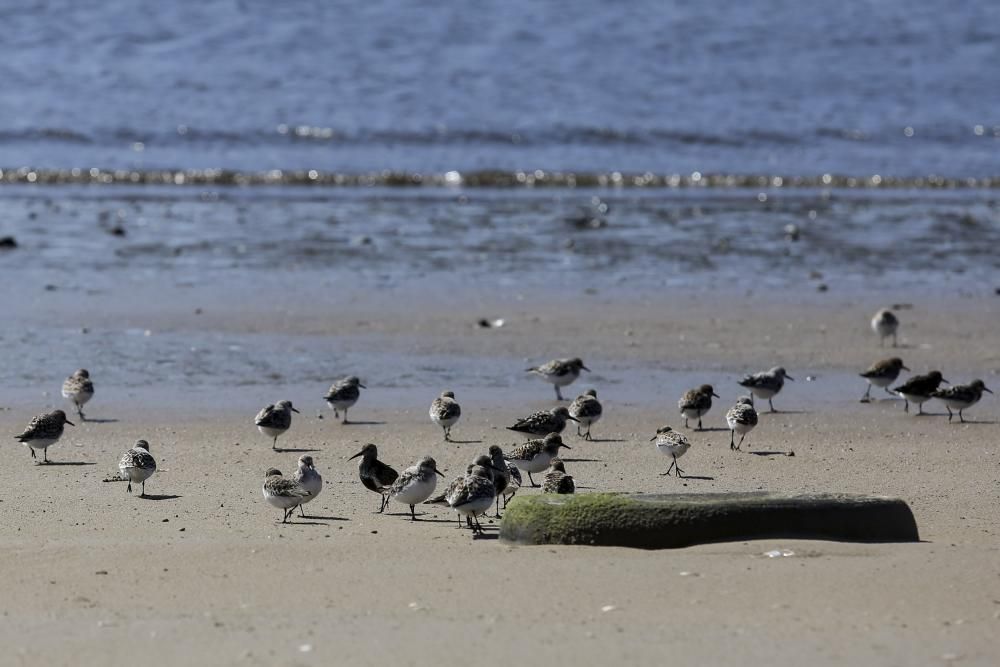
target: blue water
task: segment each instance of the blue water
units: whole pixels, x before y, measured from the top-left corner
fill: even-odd
[[[344,172],[390,169],[424,173],[450,170],[501,169],[811,174],[993,176],[1000,174],[1000,2],[935,3],[900,0],[819,4],[780,0],[720,5],[696,2],[509,2],[477,3],[382,1],[347,3],[208,2],[190,3],[74,2],[1,3],[5,50],[0,66],[0,167],[307,169]]]

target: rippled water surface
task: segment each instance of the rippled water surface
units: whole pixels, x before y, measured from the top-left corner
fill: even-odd
[[[811,174],[993,176],[1000,174],[1000,90],[995,73],[1000,53],[1000,4],[988,2],[949,4],[900,0],[818,5],[781,0],[729,5],[687,2],[461,3],[386,0],[358,3],[201,2],[197,3],[55,2],[1,5],[6,55],[0,62],[0,145],[3,167],[306,169],[339,172],[391,169],[422,173],[487,169]]]

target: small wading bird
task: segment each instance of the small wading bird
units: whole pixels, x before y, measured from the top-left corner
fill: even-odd
[[[568,385],[575,381],[582,371],[590,371],[578,357],[568,359],[559,359],[550,361],[540,366],[528,368],[526,372],[534,373],[546,381],[554,385],[557,400],[564,401],[560,388]]]

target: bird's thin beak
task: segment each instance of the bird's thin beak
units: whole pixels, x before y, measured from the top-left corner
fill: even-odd
[[[362,451],[363,452],[359,452],[348,459],[348,460],[352,460],[358,457],[363,455],[364,452]]]
[[[65,423],[70,425],[75,426],[75,424],[67,419],[66,418]]]
[[[952,384],[947,380],[942,378],[941,382],[945,384]]]
[[[988,388],[984,386],[983,389],[983,390],[992,394],[994,393],[993,391]]]
[[[590,372],[590,369],[587,367],[583,365],[581,365],[582,370],[584,370]]]
[[[717,398],[721,398],[720,396],[713,391],[711,395]]]
[[[652,436],[654,437],[650,438],[650,442],[655,441],[657,438],[657,436]]]
[[[559,446],[568,449],[573,449],[569,446],[564,444],[562,444]]]
[[[910,372],[908,371],[912,370],[905,366],[901,366],[901,369]]]
[[[436,474],[442,477],[446,477],[445,476],[442,472],[435,468],[434,471]]]
[[[795,381],[795,379],[793,377],[789,376],[787,374],[783,377],[786,377],[784,378],[791,381]]]
[[[290,408],[292,412],[299,413],[300,415],[300,411],[293,407]]]
[[[367,389],[366,385],[363,384],[359,382],[358,385],[359,387]]]
[[[578,419],[571,416],[567,416],[567,419],[579,423],[579,421]]]

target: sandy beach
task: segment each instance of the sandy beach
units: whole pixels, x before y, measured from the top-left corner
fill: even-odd
[[[14,378],[1,397],[0,430],[14,436],[36,412],[61,404],[59,371],[99,342],[138,328],[152,341],[173,336],[210,357],[236,336],[274,354],[275,346],[319,363],[332,353],[370,386],[350,415],[358,424],[340,425],[320,399],[328,381],[311,376],[229,386],[141,382],[123,369],[91,367],[98,393],[82,422],[49,450],[53,465],[35,466],[24,447],[10,443],[0,473],[5,623],[0,628],[7,664],[153,663],[286,664],[440,664],[490,652],[504,660],[591,664],[614,660],[794,664],[995,664],[1000,658],[1000,548],[995,521],[1000,504],[997,402],[990,394],[967,413],[970,424],[948,424],[942,404],[928,403],[928,416],[905,415],[901,403],[876,390],[874,404],[858,403],[866,384],[855,374],[884,354],[866,321],[890,296],[820,294],[802,289],[735,296],[719,292],[631,295],[610,291],[544,295],[456,290],[447,307],[403,289],[331,295],[307,288],[285,299],[280,310],[250,307],[217,288],[170,291],[144,307],[153,285],[95,294],[48,293],[14,307],[13,318],[26,330],[60,336],[43,379]],[[375,515],[379,497],[361,488],[352,456],[365,442],[377,442],[382,459],[400,469],[431,453],[450,478],[492,443],[506,447],[522,439],[502,428],[520,415],[556,404],[551,387],[521,373],[526,364],[568,354],[582,355],[594,372],[564,392],[571,396],[596,386],[606,409],[590,443],[570,434],[565,459],[580,491],[833,491],[900,496],[913,508],[923,541],[915,544],[858,544],[787,540],[724,543],[670,551],[575,547],[513,547],[497,541],[495,520],[475,542],[446,508],[428,507],[415,524],[395,502],[387,515]],[[939,367],[953,383],[979,378],[999,386],[998,299],[990,295],[921,301],[899,311],[903,324],[899,354],[916,373]],[[299,451],[274,452],[251,420],[262,404],[289,397],[302,411],[279,445],[311,453],[325,479],[324,493],[288,526],[260,495],[263,470],[273,465],[290,474]],[[748,439],[750,453],[730,453],[722,415],[739,394],[738,377],[780,363],[794,377]],[[669,464],[647,441],[659,424],[681,425],[675,403],[683,390],[706,381],[721,394],[682,465],[692,480],[661,477]],[[160,469],[146,485],[151,498],[130,497],[113,478],[120,453],[140,437],[150,441]],[[455,391],[465,413],[447,444],[425,413],[432,398],[445,388]],[[479,329],[478,317],[504,317],[500,329]]]

